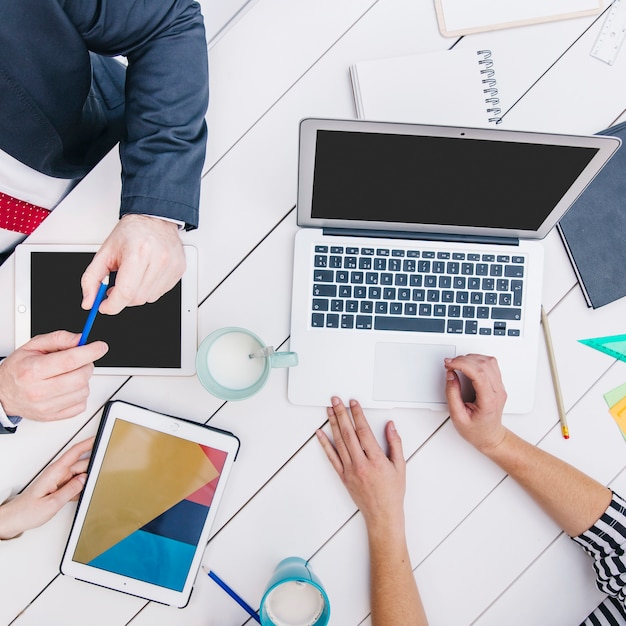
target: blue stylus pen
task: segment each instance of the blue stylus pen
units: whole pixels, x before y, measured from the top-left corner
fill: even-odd
[[[213,581],[219,586],[232,598],[252,617],[259,623],[261,623],[258,613],[251,607],[227,585],[212,571],[207,570],[203,565],[202,568]]]
[[[100,305],[105,296],[109,283],[109,277],[105,275],[100,285],[93,304],[86,321],[79,341],[78,346],[82,346],[86,343]]]

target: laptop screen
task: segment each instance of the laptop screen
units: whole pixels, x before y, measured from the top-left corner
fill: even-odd
[[[463,226],[534,231],[540,227],[599,151],[596,147],[488,140],[463,136],[452,137],[331,130],[317,130],[314,165],[311,214],[312,218],[354,221]]]
[[[619,138],[603,135],[571,135],[489,128],[474,128],[353,120],[307,118],[300,122],[298,175],[297,224],[302,226],[359,234],[437,238],[506,240],[543,238],[561,218],[620,146]]]

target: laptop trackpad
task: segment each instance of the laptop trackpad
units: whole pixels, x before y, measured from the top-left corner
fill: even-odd
[[[396,401],[430,403],[445,403],[445,373],[443,363],[444,358],[453,358],[456,354],[455,345],[426,345],[395,343],[376,343],[374,378],[374,399],[381,401]]]

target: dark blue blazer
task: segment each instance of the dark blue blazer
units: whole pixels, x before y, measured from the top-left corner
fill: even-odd
[[[206,37],[199,5],[191,0],[6,0],[0,8],[0,148],[25,164],[52,177],[81,178],[119,141],[122,170],[121,213],[147,213],[181,220],[190,228],[197,227],[201,169],[204,162],[206,143],[205,115],[208,99],[208,70]],[[128,70],[111,57],[119,55],[128,58]]]

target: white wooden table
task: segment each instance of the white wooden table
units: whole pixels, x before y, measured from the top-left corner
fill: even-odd
[[[456,42],[439,34],[432,0],[268,0],[205,2],[210,62],[209,141],[201,196],[201,227],[183,238],[199,249],[199,339],[220,326],[239,325],[250,328],[274,346],[288,342],[293,237],[295,233],[297,126],[303,116],[355,118],[348,68],[351,63],[368,58],[444,50]],[[265,389],[251,400],[224,404],[206,393],[196,378],[93,377],[88,410],[73,419],[53,424],[23,423],[15,436],[0,438],[0,481],[22,488],[61,450],[95,432],[105,401],[116,398],[234,431],[241,439],[241,450],[203,560],[256,608],[275,565],[287,555],[309,558],[331,598],[331,625],[346,626],[369,623],[367,547],[363,520],[328,463],[313,433],[326,423],[324,408],[291,406],[286,399],[286,371],[275,371]],[[395,419],[409,460],[406,508],[411,560],[431,624],[444,626],[521,624],[576,625],[601,601],[587,559],[508,477],[460,440],[445,412],[399,410],[367,412],[380,441],[386,420]],[[581,468],[604,483],[626,492],[624,441],[608,412],[602,394],[626,381],[626,365],[577,343],[578,338],[625,333],[626,298],[595,311],[587,308],[557,233],[545,238],[546,264],[543,301],[549,315],[571,433],[571,440],[562,440],[546,352],[542,344],[537,365],[537,399],[532,414],[505,417],[506,424],[521,436]],[[458,46],[494,46],[517,63],[517,71],[506,80],[511,104],[502,126],[539,131],[593,133],[613,123],[626,107],[626,53],[611,67],[588,56],[603,19],[598,16],[463,37]],[[236,625],[252,623],[248,615],[201,572],[188,606],[180,611],[66,578],[57,572],[74,511],[70,504],[48,524],[0,546],[0,624],[37,625]],[[101,242],[118,218],[119,162],[115,153],[108,155],[31,237],[32,242]],[[0,354],[13,350],[13,265],[11,259],[0,268]]]

